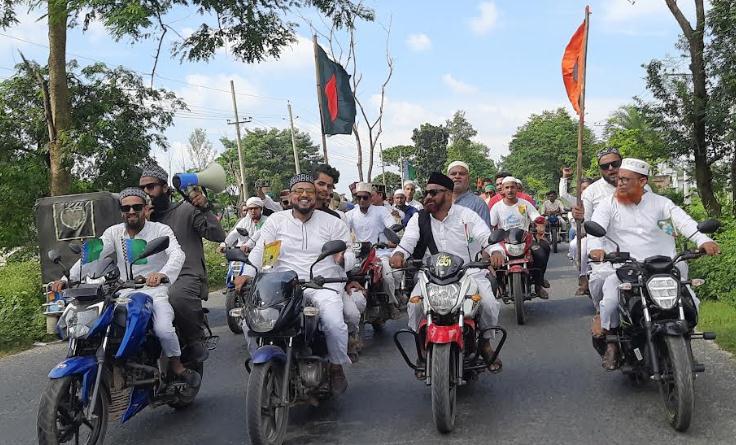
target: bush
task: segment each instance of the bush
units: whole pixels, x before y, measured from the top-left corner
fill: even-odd
[[[698,289],[697,293],[701,299],[710,299],[722,301],[736,307],[736,285],[733,280],[734,268],[736,264],[736,221],[727,217],[721,217],[722,228],[719,232],[711,236],[719,244],[721,251],[721,255],[713,257],[703,257],[690,263],[690,276],[705,279],[705,284]]]
[[[42,314],[40,305],[44,302],[44,296],[41,290],[40,265],[36,261],[10,263],[0,268],[0,350],[9,349],[28,344],[43,338],[45,334],[45,320]]]
[[[210,291],[222,288],[225,284],[225,280],[227,273],[227,263],[223,255],[217,251],[219,243],[212,242],[204,240],[205,263],[208,276],[208,286]]]

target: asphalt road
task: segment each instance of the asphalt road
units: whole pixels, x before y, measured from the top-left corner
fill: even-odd
[[[459,392],[457,429],[445,437],[436,432],[432,420],[429,389],[415,379],[393,346],[390,333],[405,326],[404,319],[389,323],[385,332],[374,335],[367,327],[360,361],[348,370],[349,390],[339,399],[316,408],[305,406],[292,409],[287,443],[296,444],[444,444],[448,443],[547,444],[736,444],[736,364],[729,355],[701,341],[693,345],[696,358],[706,364],[706,373],[698,375],[694,418],[689,432],[677,434],[666,422],[658,391],[653,384],[634,386],[619,372],[606,373],[590,343],[589,326],[593,306],[587,298],[573,296],[576,285],[575,273],[562,250],[551,259],[547,277],[552,284],[550,300],[528,302],[527,325],[516,327],[512,306],[503,307],[500,320],[510,333],[502,355],[505,370],[496,376],[486,373]],[[245,371],[242,364],[245,353],[242,337],[231,334],[224,323],[223,298],[214,294],[209,303],[215,332],[221,336],[220,344],[207,361],[203,385],[195,405],[181,413],[167,407],[146,410],[124,425],[109,425],[107,443],[123,445],[204,444],[210,445],[247,443],[244,418]],[[37,348],[0,360],[0,444],[35,444],[36,407],[49,370],[65,355],[63,344]]]

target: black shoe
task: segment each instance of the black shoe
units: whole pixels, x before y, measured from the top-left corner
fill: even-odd
[[[177,375],[177,378],[185,383],[192,388],[196,388],[200,386],[201,382],[201,377],[199,373],[191,369],[186,368],[182,373]]]
[[[330,368],[330,373],[332,388],[332,392],[334,396],[339,395],[345,392],[348,386],[345,374],[341,365],[336,365],[332,364]]]

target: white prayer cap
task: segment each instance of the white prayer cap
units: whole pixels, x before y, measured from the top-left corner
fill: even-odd
[[[369,183],[362,182],[358,182],[356,185],[355,192],[356,194],[360,192],[363,192],[372,193],[373,191],[372,185]]]
[[[521,181],[518,179],[512,176],[506,176],[502,181],[502,185],[511,182],[513,182],[519,185],[521,185]]]
[[[452,168],[459,166],[462,167],[467,171],[469,172],[469,167],[467,163],[460,161],[452,161],[448,166],[447,170],[448,174],[449,172]]]
[[[264,204],[262,199],[254,196],[255,197],[248,198],[246,202],[246,208],[252,208],[256,207],[263,208]]]
[[[645,176],[649,176],[650,172],[650,165],[646,162],[642,160],[634,158],[626,158],[622,160],[620,168],[626,170],[641,174]]]
[[[405,191],[404,193],[403,189],[398,189],[394,192],[394,196],[400,195],[405,196]]]
[[[404,187],[409,186],[416,187],[416,185],[414,181],[410,180],[406,180],[403,185]]]

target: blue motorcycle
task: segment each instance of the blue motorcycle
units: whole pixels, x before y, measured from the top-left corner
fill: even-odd
[[[68,288],[63,291],[63,312],[57,325],[57,333],[61,338],[69,341],[67,358],[54,367],[49,374],[50,381],[41,398],[37,422],[38,442],[45,445],[66,443],[99,444],[103,442],[108,422],[120,420],[124,423],[150,404],[156,406],[166,404],[177,409],[187,408],[193,402],[199,390],[175,379],[173,373],[168,371],[168,360],[162,353],[160,344],[152,329],[152,301],[150,296],[142,292],[133,292],[121,295],[122,290],[144,288],[145,279],[140,278],[124,281],[120,281],[120,271],[111,258],[104,258],[82,266],[78,282],[70,279]],[[132,263],[165,250],[170,242],[167,236],[149,241],[144,250],[127,265],[132,278]],[[202,358],[185,346],[182,350],[182,361],[184,365],[203,374]],[[58,252],[51,250],[48,257],[57,264],[61,264]],[[80,245],[70,245],[73,251],[80,253]],[[70,274],[62,264],[68,279]]]

